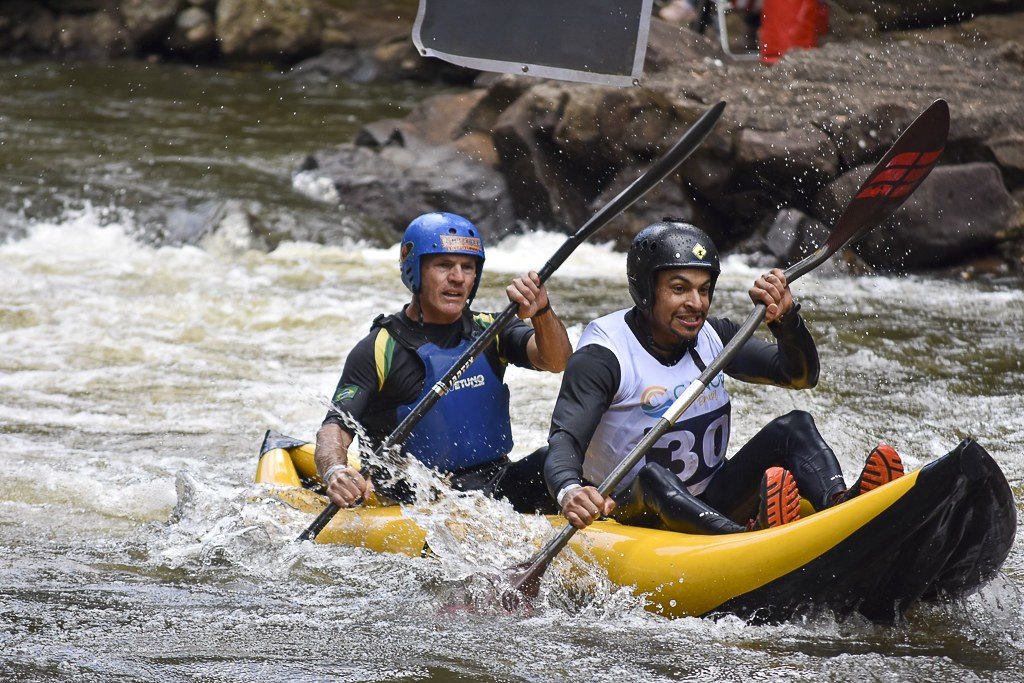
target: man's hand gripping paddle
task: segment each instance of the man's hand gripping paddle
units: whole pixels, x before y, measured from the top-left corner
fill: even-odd
[[[707,110],[685,133],[678,142],[642,175],[600,210],[575,233],[566,240],[539,272],[542,285],[554,273],[577,247],[640,198],[656,184],[671,173],[700,146],[719,119],[725,106],[725,102],[719,102]],[[518,304],[512,302],[470,346],[447,372],[419,402],[410,413],[380,445],[374,454],[379,458],[382,453],[396,445],[403,443],[421,419],[451,387],[458,378],[513,319],[518,309]],[[300,541],[314,539],[340,509],[332,502],[299,537]]]
[[[838,250],[864,236],[901,206],[933,169],[945,147],[949,128],[949,112],[947,103],[941,99],[936,101],[907,128],[861,186],[835,225],[826,243],[811,254],[785,271],[786,279],[790,283],[825,262]],[[658,422],[597,488],[602,496],[608,496],[665,432],[689,407],[719,373],[727,366],[764,320],[767,306],[759,302],[724,350],[673,403]],[[536,597],[542,577],[550,563],[578,530],[567,523],[531,560],[512,569],[511,584],[514,590],[503,595],[502,604],[512,610],[521,604],[523,597]]]

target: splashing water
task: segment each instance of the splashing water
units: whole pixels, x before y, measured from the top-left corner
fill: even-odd
[[[350,137],[356,130],[333,96],[311,93],[325,123],[291,123],[290,87],[258,73],[239,77],[190,71],[183,78],[155,65],[135,74],[153,100],[76,79],[72,90],[58,68],[35,67],[0,106],[12,133],[2,141],[23,180],[0,204],[15,224],[0,251],[0,678],[15,680],[551,680],[583,678],[599,681],[746,680],[1018,680],[1024,663],[1022,596],[1024,560],[1017,542],[999,579],[969,599],[915,608],[894,628],[819,613],[776,626],[755,626],[732,617],[666,620],[643,610],[643,598],[609,584],[584,554],[564,553],[551,568],[533,610],[509,614],[498,608],[486,573],[524,561],[552,531],[544,518],[515,516],[506,504],[448,490],[436,476],[409,464],[402,473],[438,499],[405,509],[427,531],[433,558],[415,558],[292,542],[311,517],[278,503],[253,481],[259,438],[267,428],[307,438],[320,422],[349,348],[365,335],[375,314],[396,311],[408,298],[397,277],[397,249],[355,234],[333,246],[287,241],[265,254],[231,231],[197,246],[156,246],[137,238],[182,200],[229,198],[272,205],[260,217],[271,226],[308,222],[322,231],[359,219],[294,189],[290,170],[297,139]],[[1024,293],[1017,282],[959,282],[930,278],[856,278],[810,275],[794,289],[822,354],[823,378],[814,391],[797,392],[733,383],[733,451],[773,416],[795,408],[811,411],[850,479],[878,439],[893,442],[915,469],[973,433],[1013,481],[1019,506],[1024,478],[1024,375],[1018,341],[1024,334]],[[555,307],[576,340],[589,319],[628,305],[622,254],[587,243],[549,284]],[[510,368],[515,458],[544,442],[559,377]],[[533,233],[490,246],[478,306],[500,311],[509,274],[541,265],[563,236]],[[750,310],[745,291],[757,269],[733,257],[726,260],[715,298],[716,313],[739,320]],[[192,91],[198,84],[215,99],[219,124],[199,128],[158,93]],[[136,112],[130,136],[87,114],[129,94]],[[186,154],[158,158],[130,141],[166,141],[174,127],[189,131]],[[232,167],[219,153],[224,127],[252,132],[234,147],[242,172],[207,172]],[[38,116],[74,96],[69,116]],[[93,144],[119,156],[98,167]],[[402,107],[382,100],[377,119]],[[258,109],[266,124],[247,121]]]

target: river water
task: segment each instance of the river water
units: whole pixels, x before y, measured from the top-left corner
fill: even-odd
[[[644,611],[640,599],[609,587],[595,570],[571,581],[553,568],[544,599],[528,613],[507,614],[478,600],[472,609],[458,609],[459,579],[473,563],[502,567],[524,554],[523,540],[544,533],[495,504],[462,511],[490,536],[487,543],[432,561],[292,542],[309,520],[252,484],[259,442],[267,427],[311,439],[348,350],[378,312],[396,310],[406,298],[396,269],[397,251],[360,218],[314,198],[290,173],[304,153],[350,139],[361,121],[402,113],[427,91],[417,88],[298,84],[264,73],[221,73],[143,64],[81,67],[0,64],[0,229],[0,466],[0,680],[189,680],[487,681],[848,680],[1024,680],[1024,558],[1017,543],[997,580],[967,600],[915,608],[895,627],[821,614],[778,625],[755,626],[734,618],[667,620]],[[812,411],[852,481],[867,450],[881,439],[893,443],[915,469],[972,434],[996,457],[1021,500],[1024,463],[1023,294],[1019,282],[811,275],[793,286],[820,344],[824,372],[819,387],[803,393],[735,384],[735,448],[771,417],[798,407]],[[584,245],[551,281],[552,298],[576,339],[588,319],[626,304],[623,257],[602,245]],[[544,441],[558,376],[510,370],[517,455]],[[563,238],[536,232],[490,246],[480,306],[500,309],[504,281],[523,266],[538,267]],[[227,229],[195,246],[177,244],[160,229],[170,216],[214,200],[230,200]],[[730,257],[716,295],[717,312],[740,320],[749,309],[744,290],[760,268]],[[311,241],[284,241],[268,253],[244,230],[254,219],[271,230],[307,225]]]

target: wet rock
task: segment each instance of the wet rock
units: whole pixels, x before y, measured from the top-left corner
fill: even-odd
[[[763,238],[763,249],[773,257],[775,263],[786,264],[794,263],[812,252],[826,240],[830,231],[825,225],[797,209],[788,208],[779,211]]]
[[[474,85],[485,93],[471,108],[464,123],[466,130],[491,133],[498,118],[508,107],[528,90],[536,84],[536,79],[508,74],[483,73],[474,80]]]
[[[107,0],[46,0],[41,4],[44,4],[57,14],[80,14],[93,13],[99,11],[109,9],[111,3]]]
[[[120,5],[120,11],[129,38],[135,45],[144,49],[148,46],[159,44],[162,40],[173,27],[175,18],[184,5],[184,0],[124,0]]]
[[[403,231],[410,219],[426,211],[437,210],[449,211],[466,216],[492,235],[505,233],[514,221],[503,177],[485,164],[473,162],[451,147],[430,145],[427,141],[406,138],[403,145],[393,144],[376,151],[364,146],[344,145],[316,154],[303,166],[307,171],[331,179],[341,203],[388,225],[397,232]]]
[[[378,76],[376,80],[390,80],[413,79],[417,78],[416,70],[419,68],[420,56],[407,38],[403,36],[377,46],[371,53],[373,59],[377,67]]]
[[[581,159],[584,162],[602,157],[600,148],[605,146],[606,139],[601,130],[600,117],[594,115],[603,110],[605,98],[605,88],[584,86],[566,90],[561,112],[552,132],[552,139],[556,146],[567,154]],[[626,154],[620,154],[622,162],[626,159]]]
[[[382,3],[380,11],[368,11],[366,4],[359,8],[359,3],[346,2],[340,3],[333,0],[313,0],[322,11],[325,40],[325,45],[372,49],[379,45],[392,42],[403,37],[408,39],[412,28],[415,11],[415,2],[410,2],[410,12],[406,17],[396,16],[395,7],[392,3]],[[325,39],[330,33],[335,37],[330,40]]]
[[[118,17],[113,12],[98,12],[93,14],[77,15],[63,15],[58,18],[55,32],[56,40],[54,52],[62,57],[89,60],[99,60],[128,55],[130,40]]]
[[[476,89],[463,93],[436,95],[420,102],[403,121],[415,127],[418,137],[432,144],[443,144],[457,139],[470,130],[468,119],[470,113],[488,93],[482,89]]]
[[[579,190],[567,183],[563,165],[567,160],[555,146],[552,137],[567,96],[562,88],[542,83],[532,87],[504,111],[495,123],[493,137],[499,160],[499,169],[507,180],[515,215],[525,220],[549,226],[577,224],[586,210],[586,202]]]
[[[1019,207],[1004,187],[998,168],[992,163],[972,163],[937,167],[915,193],[881,229],[877,229],[865,237],[855,248],[858,254],[873,267],[889,271],[937,268],[991,252],[999,245],[1000,237],[1015,221]],[[867,177],[873,167],[866,165],[846,173],[822,192],[821,205],[828,208],[826,222],[832,224],[855,191]]]
[[[827,3],[829,14],[828,20],[829,29],[828,34],[819,38],[822,43],[838,41],[861,40],[875,38],[879,30],[878,21],[869,13],[863,13],[853,12],[836,2]]]
[[[304,60],[292,68],[287,77],[302,80],[327,81],[344,79],[359,83],[368,83],[377,79],[379,69],[366,52],[353,49],[336,47],[326,50],[318,56]]]
[[[227,57],[240,60],[267,60],[285,63],[296,61],[317,51],[320,47],[321,17],[309,0],[219,0],[216,10],[215,23],[222,53]]]
[[[497,152],[490,135],[474,130],[470,118],[477,105],[487,94],[486,90],[479,89],[464,93],[439,95],[424,100],[404,119],[388,119],[368,124],[361,129],[355,140],[355,145],[379,148],[395,145],[410,148],[425,143],[429,146],[450,144],[452,149],[469,159],[496,168],[498,164]]]
[[[998,235],[1000,242],[998,248],[998,255],[1004,261],[1011,272],[1024,274],[1024,188],[1016,190],[1012,195],[1018,208],[1017,212],[1009,227]]]
[[[685,162],[680,169],[680,175],[692,194],[704,204],[724,215],[731,215],[735,206],[731,196],[734,192],[736,167],[731,155],[721,155],[705,149],[700,149]]]
[[[601,138],[594,147],[600,150],[601,156],[615,164],[621,164],[652,159],[674,142],[683,119],[695,120],[694,111],[682,111],[663,93],[641,88],[623,89],[601,88],[596,111],[577,113],[577,118],[596,117]]]
[[[50,51],[55,42],[57,26],[56,17],[48,10],[29,0],[7,3],[0,19],[0,52],[16,55]]]
[[[516,99],[498,117],[493,126],[493,139],[501,170],[508,179],[517,213],[521,218],[554,227],[573,229],[587,219],[589,205],[623,168],[642,166],[674,144],[681,129],[703,112],[703,108],[688,107],[672,101],[663,93],[642,89],[620,89],[596,86],[543,84],[531,88]],[[481,103],[494,101],[488,96],[481,99]]]
[[[442,82],[458,85],[470,85],[479,73],[432,58],[428,59],[421,58],[407,43],[407,37],[372,49],[336,44],[344,39],[335,34],[332,39],[333,43],[322,54],[302,61],[288,73],[290,77],[301,79],[331,80],[344,79],[359,83],[409,81]]]
[[[675,141],[683,128],[720,97],[728,101],[725,117],[697,152],[682,166],[676,188],[662,190],[649,213],[673,213],[707,222],[726,245],[772,230],[782,210],[794,210],[830,221],[815,203],[822,189],[848,168],[875,163],[913,118],[940,93],[947,94],[953,110],[953,125],[944,163],[997,162],[1011,188],[1017,185],[1015,124],[1024,108],[1024,96],[995,82],[1024,78],[1019,66],[1003,65],[995,81],[988,72],[1000,48],[970,49],[938,42],[927,43],[836,44],[787,56],[773,69],[699,57],[651,75],[645,88],[615,88],[530,80],[514,76],[481,75],[468,112],[453,100],[438,106],[436,115],[364,128],[359,141],[378,147],[409,145],[408,136],[429,137],[420,126],[437,126],[439,142],[454,135],[453,145],[481,150],[473,158],[484,159],[490,134],[500,170],[507,180],[516,219],[569,230],[591,216],[597,205],[625,186],[629,172],[643,167]],[[627,215],[605,233],[623,244],[650,218],[637,209],[636,216]],[[678,47],[679,54],[698,54],[700,44]],[[889,75],[906,72],[899,80]]]
[[[689,195],[678,175],[673,175],[657,185],[613,221],[608,228],[600,233],[598,239],[614,239],[617,249],[626,250],[635,236],[645,227],[666,217],[678,218],[698,225],[712,236],[716,243],[721,241],[721,231],[711,215]],[[596,214],[646,171],[648,167],[634,165],[624,168],[589,206],[590,215]]]
[[[174,29],[167,38],[166,43],[169,50],[201,58],[208,57],[216,51],[216,36],[213,18],[206,10],[199,7],[189,7],[183,11],[176,17]]]
[[[743,181],[749,186],[769,188],[782,199],[793,200],[805,205],[828,182],[835,176],[838,169],[838,156],[835,145],[823,131],[810,125],[801,128],[778,131],[741,130],[736,141],[736,161],[739,167],[738,172],[746,177]]]
[[[222,203],[223,211],[214,227],[199,239],[199,245],[206,251],[215,253],[240,255],[251,249],[269,250],[270,243],[265,239],[266,231],[263,226],[263,208],[260,203],[233,200]]]
[[[854,116],[843,126],[836,142],[838,154],[842,167],[851,168],[881,157],[913,120],[917,114],[902,104],[886,103]]]
[[[497,170],[499,161],[496,148],[490,135],[473,131],[457,139],[452,145],[453,149],[468,159],[485,165]]]
[[[0,243],[17,240],[24,238],[27,233],[27,222],[24,217],[0,207]]]
[[[849,11],[868,15],[874,18],[883,29],[905,28],[915,26],[934,26],[962,20],[983,12],[992,4],[991,0],[832,0],[832,3]]]
[[[378,46],[370,53],[378,71],[375,80],[380,81],[414,80],[431,82],[440,81],[455,84],[470,85],[478,75],[478,71],[464,68],[432,57],[427,58],[420,56],[406,34],[396,39]]]
[[[788,261],[796,251],[802,239],[802,224],[808,220],[813,220],[798,210],[792,209],[786,209],[779,212],[761,242],[760,247],[778,261]]]
[[[145,234],[146,240],[155,244],[176,246],[191,245],[221,252],[241,253],[249,249],[267,250],[285,239],[318,238],[322,236],[308,234],[309,226],[287,226],[287,234],[280,234],[278,230],[289,216],[268,215],[269,209],[259,202],[229,199],[204,201],[196,205],[183,205],[170,210],[163,220],[148,228]]]
[[[324,51],[299,63],[289,75],[294,78],[347,79],[358,83],[403,81],[408,80],[470,85],[480,72],[459,67],[437,59],[421,57],[409,39],[410,24],[407,28],[393,22],[385,23],[353,13],[339,12],[333,9],[325,15],[326,26],[321,30],[320,41]]]
[[[1011,41],[1000,47],[997,51],[997,57],[999,61],[1003,61],[1018,66],[1024,66],[1024,45],[1015,41]]]
[[[386,119],[372,122],[362,127],[353,144],[377,149],[393,144],[402,146],[406,145],[406,139],[414,137],[416,130],[412,124],[400,119]]]
[[[225,201],[211,200],[194,207],[179,207],[174,209],[169,213],[159,234],[152,236],[160,243],[174,245],[196,245],[205,237],[213,233],[227,214],[229,204]]]
[[[679,173],[692,195],[701,203],[709,207],[720,215],[727,216],[733,213],[734,203],[730,196],[737,187],[737,165],[735,161],[735,144],[739,131],[735,124],[727,117],[718,123],[698,149],[681,165]],[[703,113],[703,108],[689,104],[688,113],[680,115],[680,130],[674,131],[667,139],[672,142]],[[677,113],[687,109],[684,104],[678,102],[675,106]]]
[[[785,268],[803,259],[825,243],[831,231],[828,227],[798,209],[784,208],[769,223],[763,233],[755,233],[735,246],[735,250],[750,256],[756,267],[768,269],[775,267]],[[820,274],[864,274],[874,270],[851,250],[841,250],[815,270]]]
[[[1014,131],[997,136],[985,141],[985,145],[989,150],[1012,187],[1019,187],[1024,185],[1024,131]]]
[[[648,46],[645,58],[644,75],[655,74],[675,70],[683,63],[706,74],[703,62],[706,58],[714,59],[720,56],[720,49],[716,40],[712,38],[713,32],[710,31],[704,35],[697,34],[688,28],[652,18],[649,28]]]

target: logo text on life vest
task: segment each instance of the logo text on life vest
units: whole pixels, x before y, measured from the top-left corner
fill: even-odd
[[[468,378],[461,378],[452,382],[449,391],[454,391],[465,388],[475,388],[484,387],[486,380],[482,373]]]

